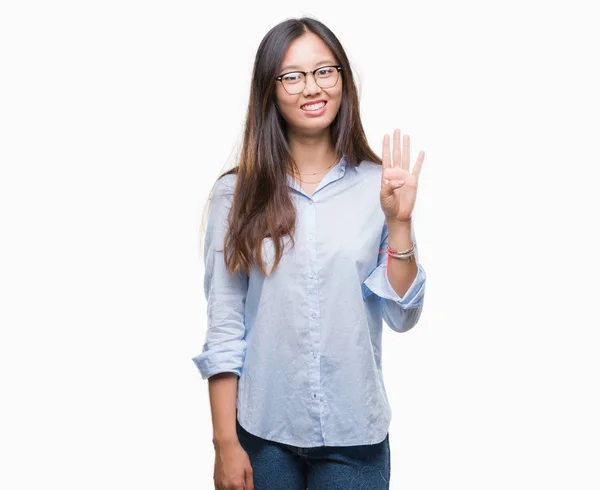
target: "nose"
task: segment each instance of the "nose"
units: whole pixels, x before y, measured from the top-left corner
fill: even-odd
[[[305,96],[308,96],[312,94],[316,94],[320,92],[321,88],[319,86],[316,82],[316,80],[313,74],[309,72],[306,76],[306,82],[304,92],[303,92]]]

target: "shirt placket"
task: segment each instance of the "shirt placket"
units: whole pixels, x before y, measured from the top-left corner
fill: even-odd
[[[306,275],[307,273],[307,292],[309,312],[308,310],[310,361],[310,395],[312,403],[312,410],[316,419],[320,420],[323,397],[321,385],[320,360],[320,344],[321,316],[319,296],[319,272],[317,250],[317,216],[316,216],[318,205],[313,199],[309,199],[307,206],[307,253],[308,255]]]

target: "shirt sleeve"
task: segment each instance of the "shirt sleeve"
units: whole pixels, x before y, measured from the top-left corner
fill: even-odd
[[[397,332],[406,332],[416,325],[420,317],[423,306],[426,282],[426,273],[419,261],[418,252],[418,246],[415,238],[414,225],[411,220],[411,238],[415,246],[415,253],[414,257],[418,270],[415,278],[403,297],[399,296],[390,283],[386,273],[388,255],[384,252],[379,254],[377,266],[363,282],[363,299],[367,298],[372,294],[379,296],[383,318],[390,328]],[[388,230],[386,222],[383,229],[380,251],[387,250],[388,244]],[[391,260],[401,260],[392,258]]]
[[[232,372],[240,376],[243,366],[246,349],[244,314],[246,297],[248,288],[248,277],[243,270],[233,274],[226,270],[223,251],[225,235],[228,227],[228,217],[233,197],[233,187],[224,181],[229,177],[225,176],[217,181],[210,204],[204,247],[204,261],[205,267],[204,290],[207,301],[207,329],[202,352],[192,359],[199,370],[203,380],[222,372]]]

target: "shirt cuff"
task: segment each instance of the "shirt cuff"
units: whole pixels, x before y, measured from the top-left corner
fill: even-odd
[[[426,274],[421,264],[417,263],[418,270],[415,278],[403,297],[399,296],[390,283],[385,271],[387,264],[385,261],[375,269],[363,283],[363,299],[365,299],[373,293],[381,298],[390,300],[403,307],[408,308],[417,306],[424,294]]]
[[[202,379],[206,380],[211,376],[223,372],[232,372],[236,374],[240,377],[242,372],[246,349],[246,341],[243,339],[216,343],[215,347],[209,348],[208,343],[205,343],[202,353],[192,358],[192,360],[200,372]]]

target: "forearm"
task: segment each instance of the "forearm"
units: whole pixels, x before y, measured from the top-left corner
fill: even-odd
[[[418,272],[417,262],[414,255],[409,259],[411,260],[388,257],[387,274],[390,284],[400,297],[403,297],[415,279]],[[411,220],[404,222],[387,222],[388,230],[388,247],[395,251],[403,251],[412,247],[411,232]]]
[[[224,372],[212,376],[208,378],[210,403],[211,409],[213,429],[213,445],[217,446],[233,442],[238,442],[236,427],[236,402],[238,382],[238,375],[232,372]]]

